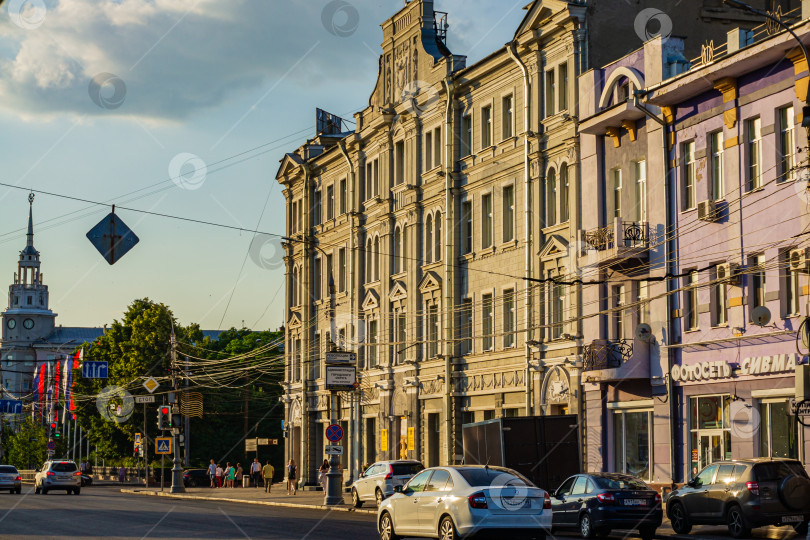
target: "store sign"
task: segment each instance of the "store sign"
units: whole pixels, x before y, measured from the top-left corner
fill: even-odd
[[[801,363],[802,357],[795,353],[766,356],[751,357],[743,359],[738,368],[734,365],[734,370],[739,369],[738,375],[743,376],[789,373],[796,371],[796,365]],[[682,366],[676,365],[672,366],[671,375],[673,381],[701,381],[723,379],[732,377],[732,365],[724,361],[709,361],[692,365]]]

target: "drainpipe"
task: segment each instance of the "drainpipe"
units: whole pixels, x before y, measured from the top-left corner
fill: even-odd
[[[455,231],[453,217],[453,199],[452,195],[453,185],[454,158],[453,135],[453,110],[455,86],[452,74],[452,64],[448,62],[448,73],[443,82],[446,91],[447,101],[445,116],[444,134],[445,142],[445,205],[444,248],[445,281],[443,285],[444,297],[444,310],[446,314],[443,318],[444,342],[443,353],[444,359],[445,397],[444,401],[446,433],[446,464],[451,465],[455,463],[455,441],[452,373],[452,363],[455,342],[453,338],[452,311],[455,286],[453,261],[455,257],[454,246]]]
[[[340,139],[339,147],[349,167],[350,172],[347,184],[347,201],[351,224],[351,231],[349,240],[348,259],[348,283],[354,284],[356,270],[356,261],[355,257],[356,249],[356,233],[354,229],[354,222],[356,173],[354,164],[349,155],[345,143],[345,139]],[[360,431],[361,427],[360,414],[360,397],[359,392],[351,392],[352,399],[351,416],[353,424],[351,428],[352,438],[352,447],[350,469],[350,477],[354,480],[358,480],[360,467]],[[351,326],[353,332],[358,319],[355,304],[353,300],[350,305],[351,313]],[[355,292],[360,289],[354,288]],[[348,198],[351,193],[351,199]]]
[[[309,256],[310,251],[308,242],[304,240],[303,245],[302,272],[302,285],[307,297],[306,302],[302,297],[302,311],[303,327],[301,336],[302,342],[302,361],[299,367],[302,387],[301,394],[301,442],[300,446],[301,458],[299,464],[299,486],[303,487],[308,481],[310,470],[308,451],[311,441],[309,435],[310,428],[307,392],[307,378],[308,372],[307,367],[310,363],[312,354],[310,346],[311,316],[312,310],[310,294],[311,281],[310,277],[311,267]],[[305,227],[304,238],[308,237],[311,226],[311,212],[312,196],[310,192],[310,171],[306,162],[300,166],[304,175],[303,203],[304,207],[303,226]]]
[[[530,108],[531,101],[529,76],[527,67],[517,54],[515,40],[507,44],[507,52],[520,68],[523,75],[524,85],[524,235],[525,257],[525,278],[532,278],[531,227],[531,196],[530,173]],[[526,396],[526,415],[530,417],[533,413],[533,395],[531,366],[532,350],[528,344],[533,338],[532,302],[529,288],[526,295],[525,306],[527,331],[525,341],[525,349],[526,363],[525,370]],[[527,281],[527,286],[531,288],[531,282]]]

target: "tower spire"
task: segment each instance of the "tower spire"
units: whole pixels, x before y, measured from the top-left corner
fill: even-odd
[[[30,193],[28,198],[29,202],[29,215],[27,237],[27,247],[33,247],[33,238],[34,234],[33,231],[32,210],[33,202],[35,197],[34,192]]]

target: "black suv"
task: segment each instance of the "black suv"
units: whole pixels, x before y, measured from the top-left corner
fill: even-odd
[[[810,479],[799,460],[758,458],[716,462],[706,467],[683,487],[672,492],[667,499],[667,513],[676,534],[688,534],[693,525],[726,523],[732,536],[737,539],[749,536],[752,528],[771,525],[792,525],[801,536],[806,535],[810,516]]]

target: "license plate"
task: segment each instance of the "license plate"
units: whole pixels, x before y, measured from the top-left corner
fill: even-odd
[[[624,505],[627,506],[646,506],[647,504],[647,500],[645,499],[625,499],[624,501]]]
[[[800,523],[804,520],[803,516],[798,515],[795,515],[791,516],[783,516],[781,520],[784,523]]]
[[[58,479],[61,480],[68,480],[72,477],[68,476],[59,476]]]

